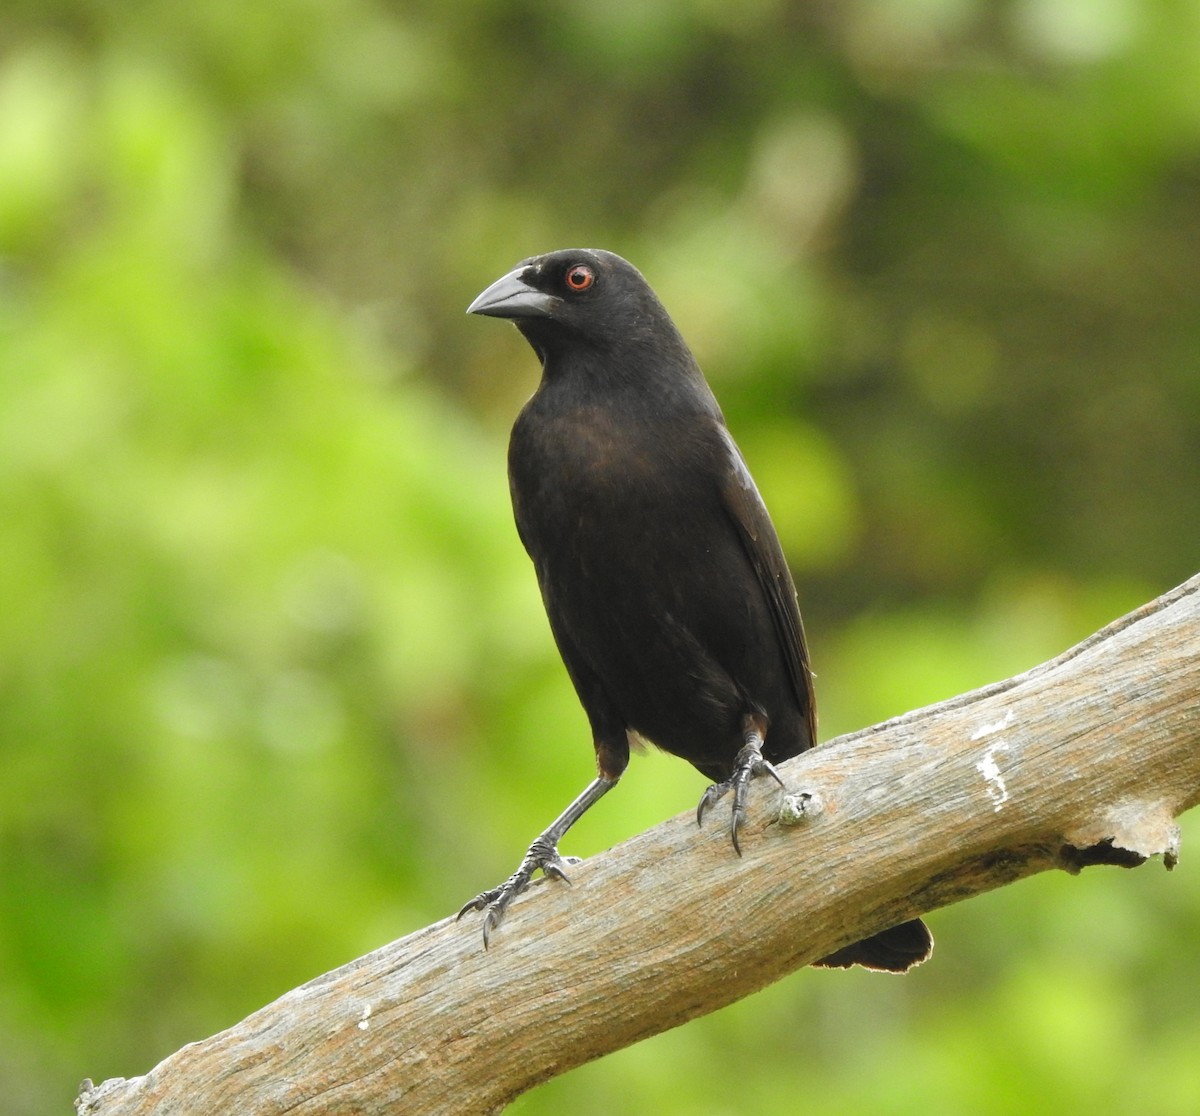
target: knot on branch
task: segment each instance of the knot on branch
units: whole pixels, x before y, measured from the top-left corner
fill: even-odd
[[[97,1085],[90,1078],[86,1078],[81,1082],[79,1095],[75,1101],[76,1116],[88,1116],[99,1112],[105,1099],[122,1091],[128,1080],[122,1076],[106,1080]]]
[[[802,824],[820,815],[824,809],[824,801],[819,793],[804,791],[785,795],[780,805],[777,817],[778,823],[789,827]]]
[[[1068,835],[1058,855],[1059,865],[1073,874],[1088,866],[1105,864],[1136,868],[1152,857],[1161,855],[1168,871],[1178,863],[1181,832],[1167,803],[1138,800],[1126,800],[1116,805],[1097,821]]]

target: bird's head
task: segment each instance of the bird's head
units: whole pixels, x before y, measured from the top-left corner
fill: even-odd
[[[640,272],[620,256],[599,249],[567,249],[529,258],[486,288],[468,307],[468,313],[512,319],[544,361],[550,353],[587,350],[609,352],[636,346],[651,346],[655,348],[686,349],[671,319]]]

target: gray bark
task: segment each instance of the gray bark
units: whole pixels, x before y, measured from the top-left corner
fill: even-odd
[[[1022,675],[833,741],[782,766],[798,824],[781,822],[781,795],[769,779],[756,781],[739,861],[716,814],[699,830],[689,811],[573,868],[573,887],[540,882],[516,901],[485,953],[477,915],[440,921],[293,990],[224,1032],[182,1048],[142,1077],[86,1085],[76,1108],[100,1116],[189,1113],[283,1114],[483,1113],[495,1111],[538,1082],[729,1003],[824,955],[887,926],[1049,868],[1077,869],[1096,862],[1135,864],[1159,854],[1170,868],[1178,855],[1177,815],[1200,800],[1200,575],[1097,633],[1071,651]]]

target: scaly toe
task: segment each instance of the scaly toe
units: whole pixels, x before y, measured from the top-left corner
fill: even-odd
[[[464,905],[456,917],[456,922],[470,911],[484,911],[482,933],[485,950],[488,946],[491,932],[499,927],[512,900],[527,889],[535,872],[540,868],[545,876],[571,884],[564,868],[580,861],[578,857],[561,858],[556,847],[539,840],[530,848],[518,869],[500,886],[481,893]]]
[[[697,823],[702,824],[705,812],[732,790],[733,794],[733,803],[729,837],[738,856],[742,855],[739,833],[746,820],[750,784],[755,776],[768,775],[784,788],[784,781],[774,766],[761,755],[762,742],[761,735],[754,733],[736,756],[732,773],[726,781],[712,784],[705,790],[697,809]]]

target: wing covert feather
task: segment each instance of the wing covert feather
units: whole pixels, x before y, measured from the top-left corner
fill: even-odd
[[[772,522],[742,455],[726,429],[722,426],[721,433],[728,452],[729,468],[721,483],[721,495],[724,505],[736,527],[768,604],[797,700],[807,715],[811,740],[816,741],[816,712],[812,678],[802,622],[793,581]]]

